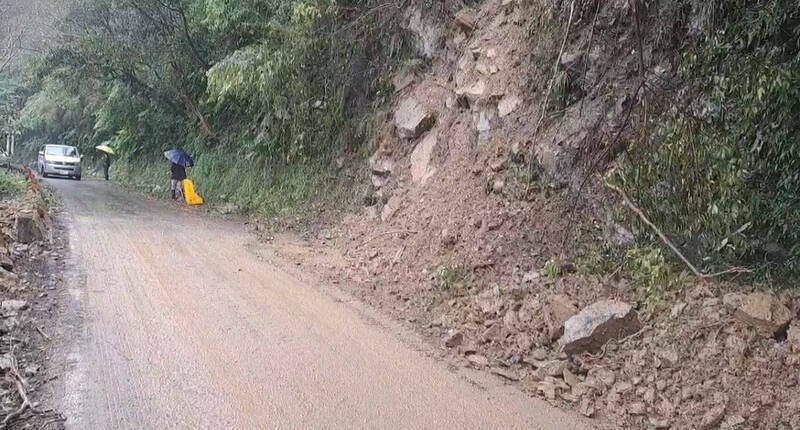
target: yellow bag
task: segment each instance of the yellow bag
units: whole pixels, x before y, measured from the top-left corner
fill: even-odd
[[[203,198],[195,192],[194,182],[186,178],[183,182],[184,194],[187,205],[202,205],[204,202]]]

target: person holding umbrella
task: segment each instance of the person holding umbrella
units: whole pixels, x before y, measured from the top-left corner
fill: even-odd
[[[174,200],[182,199],[184,197],[183,188],[183,181],[187,179],[186,171],[186,167],[191,167],[194,163],[188,153],[180,149],[173,149],[164,153],[165,157],[170,161],[171,166],[171,185],[170,183],[171,198]]]
[[[105,143],[95,147],[99,150],[104,153],[103,165],[104,177],[107,182],[109,179],[109,173],[111,162],[111,156],[115,152]]]

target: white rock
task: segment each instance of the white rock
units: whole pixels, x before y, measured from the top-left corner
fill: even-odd
[[[638,315],[631,305],[623,302],[607,300],[598,302],[581,310],[581,312],[567,320],[564,325],[564,334],[560,341],[566,354],[575,354],[587,351],[597,351],[611,339],[620,339],[637,332],[641,327]]]

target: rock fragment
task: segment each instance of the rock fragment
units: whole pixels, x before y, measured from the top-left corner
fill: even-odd
[[[398,136],[402,139],[415,139],[432,128],[436,121],[436,115],[429,111],[415,98],[410,97],[401,101],[395,113],[395,124]]]
[[[595,303],[585,308],[581,312],[567,320],[564,325],[564,334],[560,341],[566,354],[578,354],[584,352],[594,352],[600,350],[609,340],[620,339],[633,334],[641,329],[641,323],[636,312],[631,305],[618,301],[607,300]]]
[[[775,297],[765,293],[757,292],[743,297],[740,305],[734,314],[737,319],[753,327],[763,335],[768,336],[773,336],[777,333],[787,328],[793,317],[792,312]]]

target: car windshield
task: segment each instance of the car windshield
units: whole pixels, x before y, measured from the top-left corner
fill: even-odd
[[[47,146],[45,150],[46,155],[74,157],[78,156],[77,149],[73,147],[65,146]]]

